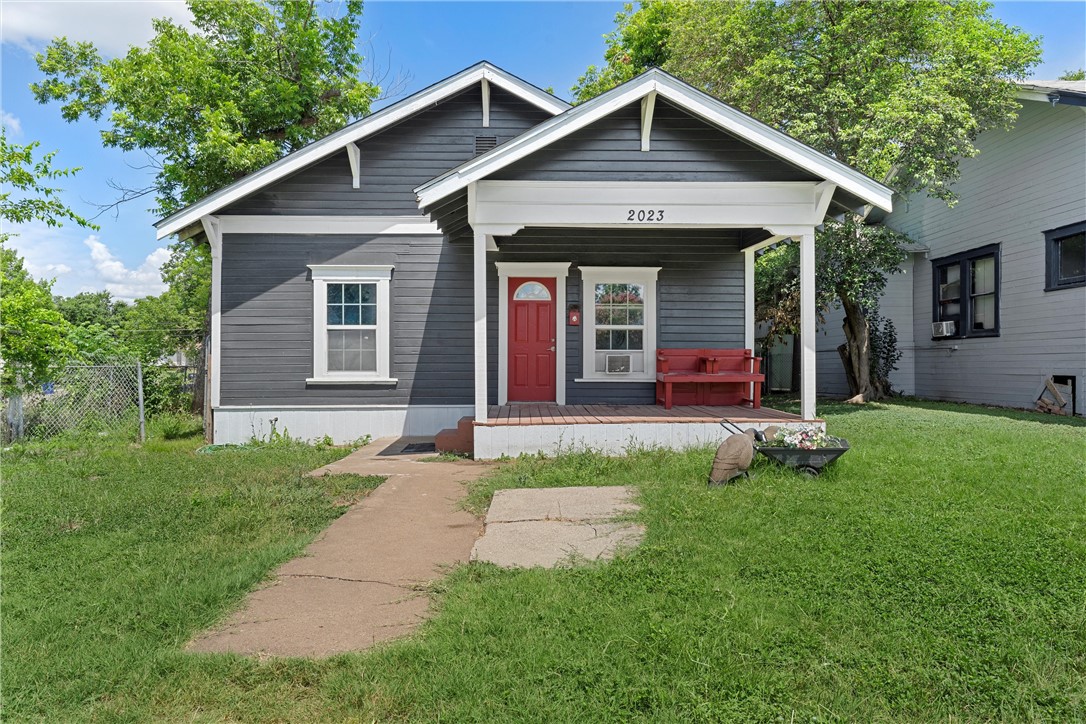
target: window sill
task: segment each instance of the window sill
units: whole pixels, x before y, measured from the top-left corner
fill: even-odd
[[[398,383],[398,378],[380,378],[367,377],[363,378],[306,378],[306,385],[389,385]]]
[[[578,378],[574,379],[574,383],[596,383],[600,382],[605,383],[655,383],[655,377],[623,377],[609,376],[607,377],[600,377]]]
[[[975,334],[963,336],[932,337],[930,341],[937,342],[959,342],[974,339],[991,339],[1001,337],[997,331],[992,333],[984,334]]]
[[[1061,290],[1079,288],[1086,287],[1086,281],[1081,282],[1077,282],[1052,286],[1046,286],[1044,290],[1046,292],[1060,291]]]

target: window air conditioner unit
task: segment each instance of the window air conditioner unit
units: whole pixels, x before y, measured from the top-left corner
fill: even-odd
[[[945,321],[943,322],[936,322],[932,323],[932,337],[937,338],[954,336],[956,333],[956,321]]]
[[[606,374],[627,374],[631,372],[631,354],[608,354],[606,357]]]

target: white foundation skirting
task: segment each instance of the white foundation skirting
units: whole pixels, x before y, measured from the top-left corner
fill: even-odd
[[[588,449],[608,455],[625,455],[631,448],[661,448],[677,450],[708,445],[717,445],[733,433],[714,423],[641,423],[474,426],[474,450],[476,459],[495,459],[504,456],[515,457],[521,454],[539,454],[553,456],[566,452]],[[737,423],[743,431],[749,428],[762,429],[775,424],[780,427],[816,427],[826,430],[824,421],[784,422],[762,421]]]
[[[273,428],[280,434],[286,433],[292,438],[312,442],[330,436],[335,444],[346,444],[368,435],[374,439],[393,436],[431,436],[446,428],[453,428],[462,417],[473,415],[473,405],[412,405],[408,406],[337,407],[220,407],[214,411],[214,443],[243,443],[255,438],[267,440]]]

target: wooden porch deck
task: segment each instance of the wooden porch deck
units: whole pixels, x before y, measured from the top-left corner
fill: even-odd
[[[488,427],[511,426],[623,424],[716,423],[725,418],[737,423],[762,423],[799,422],[803,419],[797,415],[765,407],[755,409],[745,406],[675,406],[670,410],[654,405],[563,405],[540,403],[522,403],[489,407],[487,421],[475,425]]]

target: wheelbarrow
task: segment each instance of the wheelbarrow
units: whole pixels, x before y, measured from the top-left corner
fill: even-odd
[[[764,432],[756,429],[754,447],[755,451],[782,465],[793,468],[812,477],[820,474],[823,468],[836,460],[849,450],[849,442],[842,438],[833,438],[840,442],[840,446],[814,448],[814,449],[795,448],[766,445],[766,438]],[[726,419],[722,419],[719,424],[726,429],[742,434],[743,432],[738,426]]]

